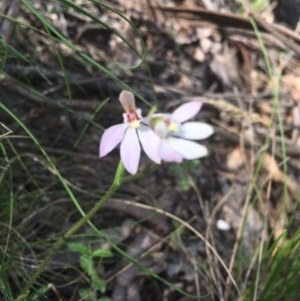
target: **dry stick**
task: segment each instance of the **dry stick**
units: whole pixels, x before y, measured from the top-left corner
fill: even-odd
[[[255,285],[255,289],[253,299],[255,301],[257,296],[257,292],[259,283],[259,276],[262,259],[264,242],[267,236],[267,223],[269,210],[269,206],[268,204],[270,197],[272,186],[272,177],[271,172],[270,170],[268,179],[267,198],[267,208],[265,217],[264,222],[264,230],[262,233],[262,235],[259,249],[258,260],[258,266],[256,280]],[[273,126],[272,135],[272,150],[271,155],[274,156],[275,154],[275,149],[276,145],[275,138],[275,130]],[[280,65],[281,69],[279,74],[282,74],[282,70],[283,66],[281,66]],[[278,82],[279,85],[281,83],[279,82]],[[280,81],[280,77],[279,80]]]
[[[188,252],[183,243],[179,231],[176,231],[175,233],[177,237],[177,239],[180,245],[181,249],[185,255],[189,260],[189,261],[193,268],[194,279],[196,290],[197,296],[200,296],[201,290],[200,292],[199,278],[197,270],[197,262],[194,255],[190,256],[189,252]],[[196,300],[200,301],[200,298]],[[196,218],[196,216],[192,217],[195,218]],[[188,221],[189,223],[191,222],[189,221]],[[212,294],[211,294],[212,296],[214,295]],[[192,258],[189,258],[190,257]]]
[[[235,28],[253,30],[251,23],[248,18],[234,14],[226,12],[215,11],[209,10],[203,8],[195,7],[190,8],[184,7],[175,7],[156,5],[151,4],[151,9],[152,7],[163,22],[166,18],[170,19],[183,20],[190,23],[199,24],[203,24],[207,23],[212,24],[221,28]],[[300,36],[292,30],[288,29],[276,24],[266,24],[270,26],[267,28],[264,21],[261,22],[264,23],[260,25],[260,29],[265,32],[270,32],[275,31],[279,33],[281,37],[286,37],[286,39],[292,39],[299,42],[300,40]],[[249,5],[250,11],[248,8],[247,11],[251,13],[251,8]]]
[[[80,110],[89,111],[93,112],[96,110],[100,103],[99,101],[88,101],[76,99],[70,100],[62,98],[54,101],[52,101],[46,97],[43,97],[32,91],[17,83],[12,80],[6,79],[2,85],[10,91],[19,95],[25,98],[30,101],[40,105],[46,105],[56,110],[62,110],[66,108],[64,107]],[[102,109],[110,112],[119,113],[123,111],[113,104],[106,104]]]
[[[6,126],[2,123],[0,121],[0,126],[2,126],[6,131],[7,129],[7,132],[3,134],[0,135],[0,139],[5,137],[6,136],[11,134],[12,133],[14,132],[11,130]],[[10,138],[12,137],[11,135]]]
[[[264,230],[263,230],[260,244],[259,248],[258,261],[257,275],[256,276],[255,286],[253,298],[254,301],[257,300],[257,294],[259,283],[259,276],[262,259],[263,254],[263,250],[264,242],[266,238],[267,234],[267,226],[268,212],[269,214],[268,210],[266,211],[266,215],[264,221]],[[272,186],[272,179],[271,172],[270,170],[270,175],[268,180],[267,197],[267,202],[269,202]],[[275,149],[275,141],[274,136],[275,138],[275,132],[273,128],[273,137],[272,150],[272,154],[274,157]],[[268,206],[267,206],[267,209],[270,207]]]
[[[252,191],[252,185],[249,185],[248,191],[245,203],[243,210],[241,219],[241,223],[237,233],[235,244],[233,249],[232,254],[230,261],[229,267],[228,269],[231,274],[233,267],[233,265],[234,265],[238,247],[239,245],[240,240],[242,236],[243,227],[244,221],[245,220],[249,205]],[[226,280],[226,285],[225,295],[224,297],[226,301],[228,298],[229,293],[230,289],[230,279],[228,276]]]
[[[204,205],[200,191],[191,177],[188,177],[188,179],[189,183],[194,190],[196,194],[199,201],[200,206],[204,214],[204,218],[207,224],[206,235],[205,237],[208,242],[210,237],[213,246],[215,249],[215,241],[213,235],[211,230],[210,232],[210,224],[209,226],[210,219],[206,213],[205,205]],[[221,278],[220,271],[217,265],[216,266],[216,273],[218,277],[218,279],[216,276],[214,272],[213,267],[210,263],[209,265],[209,269],[214,282],[217,288],[221,301],[223,301],[223,295],[221,283],[220,278]],[[213,263],[213,259],[211,255],[210,250],[207,246],[207,243],[206,246],[206,253],[209,260],[209,262]]]
[[[170,236],[177,232],[177,231],[182,229],[184,226],[185,225],[180,225],[180,226],[172,231],[166,236],[162,238],[150,248],[143,252],[141,255],[136,258],[138,260],[143,258],[148,255],[160,245],[168,240]],[[118,276],[133,266],[133,263],[132,262],[124,266],[124,267],[109,278],[105,281],[108,283],[115,279]],[[196,216],[194,216],[186,223],[192,223],[196,218]],[[138,203],[133,203],[127,205],[135,206]],[[118,201],[122,202],[124,201],[120,200]]]
[[[227,200],[229,194],[231,193],[232,189],[232,187],[227,193],[226,195],[225,195],[221,198],[216,206],[212,212],[208,220],[207,225],[207,232],[210,232],[210,229],[213,222],[218,211],[223,207]],[[230,284],[230,280],[229,277],[227,277],[226,282],[226,288],[229,290],[228,288]],[[226,297],[227,290],[225,290],[224,298],[226,301],[227,295]],[[229,268],[230,274],[232,269],[231,270],[230,266]]]
[[[254,161],[255,156],[253,146],[254,146],[253,137],[250,142],[251,147],[250,152],[250,165],[248,160],[248,162],[247,163],[245,159],[244,162],[244,163],[247,169],[249,175],[253,174],[253,166],[252,162]],[[250,265],[247,271],[245,278],[248,279],[253,268],[254,264],[256,260],[257,254],[255,254],[252,259],[250,263]],[[240,137],[240,143],[243,155],[244,155],[244,158],[246,158],[245,152],[246,148],[245,140],[242,134]],[[248,126],[253,133],[254,131],[253,126],[251,123],[247,123],[246,126]],[[253,111],[253,98],[252,101],[251,100],[250,105],[249,110]],[[235,91],[235,94],[237,94],[238,100],[241,106],[241,101],[239,96],[238,98],[238,91]],[[243,287],[242,285],[243,292],[244,294],[244,288],[246,288],[246,282],[245,280]]]
[[[21,0],[8,0],[7,1],[2,2],[2,5],[0,9],[0,13],[5,15],[12,19],[17,17],[20,7]],[[8,19],[3,18],[2,24],[0,26],[0,37],[2,36],[6,42],[7,41],[8,41],[13,31],[14,25],[12,21]],[[11,5],[10,6],[5,13],[5,5]],[[4,11],[1,10],[4,9]]]
[[[257,259],[258,253],[256,250],[254,255],[253,255],[250,263],[246,273],[245,272],[244,283],[242,285],[242,294],[244,295],[247,289],[248,281],[252,271],[255,263]]]
[[[219,297],[221,301],[224,301],[224,296],[221,281],[222,278],[219,267],[217,264],[217,261],[215,255],[213,258],[212,255],[210,259],[212,263],[215,263],[215,267],[216,273],[218,277],[215,276],[216,278],[217,283],[216,283],[218,291],[219,291]],[[216,244],[215,241],[211,228],[212,221],[206,219],[207,221],[206,239],[208,240],[210,238],[211,241],[213,246],[216,248]],[[208,248],[206,245],[206,251],[209,256]],[[208,212],[206,213],[208,214],[204,213],[208,216],[209,213]],[[210,226],[208,226],[208,223],[210,223]],[[207,210],[208,211],[208,207]]]
[[[245,203],[242,214],[241,222],[240,227],[239,227],[231,257],[229,267],[230,272],[232,271],[235,260],[238,247],[242,234],[243,227],[246,216],[248,210],[252,189],[252,185],[250,184],[249,186],[247,195]],[[230,289],[230,282],[228,276],[226,280],[226,284],[225,297],[224,295],[225,300],[227,300],[229,295]],[[244,135],[240,135],[240,144],[243,148],[243,151],[245,148],[245,140],[243,136]],[[251,146],[251,160],[250,158],[251,163],[252,163],[254,156],[253,149]],[[253,164],[250,164],[250,168],[248,171],[250,175],[253,175],[253,170],[250,170],[252,165]],[[252,129],[253,128],[251,123],[247,122],[249,127]],[[237,97],[240,106],[242,106],[241,100]],[[253,146],[253,141],[250,141],[250,145]],[[237,92],[235,88],[235,93]],[[247,167],[247,164],[244,165]]]
[[[134,204],[138,207],[147,209],[164,215],[180,223],[199,237],[202,241],[206,243],[209,248],[218,260],[223,267],[232,283],[236,289],[238,294],[241,299],[242,297],[241,293],[230,271],[227,267],[225,263],[215,249],[206,239],[202,234],[189,224],[178,217],[172,214],[161,209],[142,204]],[[122,201],[122,202],[130,204],[134,202],[128,201]]]

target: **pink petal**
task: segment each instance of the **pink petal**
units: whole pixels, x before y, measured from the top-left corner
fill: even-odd
[[[193,101],[184,104],[177,108],[172,114],[172,119],[173,119],[178,122],[181,123],[192,118],[193,117],[198,113],[202,106],[202,102],[198,101]]]
[[[161,158],[163,160],[167,162],[175,162],[179,163],[182,162],[182,157],[179,152],[178,152],[172,147],[170,145],[168,141],[170,139],[162,139],[159,146],[158,151],[159,155]]]
[[[131,92],[124,90],[120,93],[119,99],[125,111],[126,111],[130,108],[135,109],[135,100],[134,96]]]
[[[185,159],[191,160],[199,158],[208,155],[208,151],[206,147],[195,142],[187,140],[176,138],[170,137],[167,139],[170,146],[171,147],[179,153]]]
[[[161,159],[159,155],[158,154],[158,147],[160,142],[160,138],[149,128],[146,126],[141,124],[137,131],[140,141],[145,152],[150,159],[156,163],[159,164],[161,163]]]
[[[180,128],[179,133],[176,134],[180,137],[186,139],[197,140],[204,139],[212,135],[214,131],[212,126],[209,125],[205,123],[197,122],[188,122],[183,124]]]
[[[125,134],[123,139],[121,143],[121,159],[126,169],[130,174],[134,174],[137,173],[140,156],[141,149],[136,131],[136,129],[132,128],[129,127]]]
[[[114,149],[121,141],[128,126],[128,124],[119,124],[111,127],[106,130],[105,131],[102,136],[99,149],[99,154],[100,158],[104,156]]]

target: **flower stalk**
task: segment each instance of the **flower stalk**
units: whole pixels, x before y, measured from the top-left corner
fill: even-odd
[[[205,146],[200,145],[191,140],[199,140],[204,139],[213,134],[213,129],[210,125],[199,122],[186,122],[197,114],[201,108],[202,102],[195,101],[183,104],[171,114],[156,114],[150,113],[147,118],[143,118],[140,109],[136,108],[134,96],[130,91],[122,91],[119,99],[125,111],[123,115],[124,122],[113,126],[107,129],[104,133],[101,139],[99,149],[99,156],[102,157],[106,155],[114,149],[119,144],[121,145],[120,150],[121,160],[116,171],[114,180],[110,188],[95,206],[61,237],[56,242],[39,267],[22,290],[16,301],[20,301],[26,299],[33,284],[43,271],[57,251],[66,241],[70,237],[95,215],[95,214],[113,195],[120,186],[123,183],[140,178],[153,172],[159,165],[161,161],[182,163],[183,159],[191,160],[208,155],[208,151]],[[140,143],[144,151],[152,161],[156,163],[149,168],[137,174],[141,150]],[[125,168],[132,175],[124,177]]]
[[[87,214],[83,217],[70,229],[61,237],[56,241],[52,248],[39,267],[30,279],[21,292],[16,301],[20,301],[26,299],[29,293],[30,288],[31,288],[36,280],[40,275],[46,267],[49,262],[59,249],[67,240],[71,236],[81,228],[86,222],[92,218],[95,214],[113,195],[122,183],[130,181],[151,173],[156,169],[155,165],[144,171],[133,176],[130,176],[123,178],[124,172],[124,164],[120,160],[115,176],[114,180],[111,186],[104,196],[100,200]]]

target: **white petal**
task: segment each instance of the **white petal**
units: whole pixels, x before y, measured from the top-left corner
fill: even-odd
[[[120,152],[121,156],[121,159],[127,171],[131,174],[135,174],[137,171],[140,158],[140,154],[141,150],[138,137],[136,131],[136,129],[132,128],[129,127],[125,133],[124,137],[121,143],[121,148]]]
[[[162,163],[161,162],[161,158],[158,154],[158,148],[160,143],[160,139],[150,128],[146,126],[141,124],[137,131],[140,141],[145,152],[151,160],[158,164]]]
[[[105,131],[102,136],[99,149],[99,156],[102,157],[104,156],[115,148],[121,141],[128,126],[128,124],[119,124],[111,127],[106,130]]]
[[[125,111],[126,111],[130,108],[135,109],[135,100],[134,96],[131,92],[124,90],[120,93],[119,99]]]
[[[149,123],[149,118],[147,117],[143,117],[142,122],[143,124],[148,125]]]
[[[177,108],[172,114],[172,119],[180,123],[181,123],[192,118],[193,117],[198,113],[202,106],[202,102],[198,101],[193,101],[184,104]]]
[[[208,155],[208,151],[206,147],[195,142],[187,140],[176,138],[170,137],[166,140],[168,140],[170,146],[176,150],[185,159],[191,160],[199,158]]]
[[[162,139],[159,146],[158,151],[159,155],[161,158],[163,160],[167,162],[175,162],[179,163],[182,162],[182,157],[178,151],[177,151],[172,147],[170,145],[168,141],[170,139]]]
[[[143,119],[142,114],[142,110],[138,108],[135,110],[136,112],[137,117],[141,120]]]
[[[205,123],[197,122],[187,122],[182,125],[177,135],[182,138],[196,140],[204,139],[212,135],[214,130],[213,131],[213,127]]]

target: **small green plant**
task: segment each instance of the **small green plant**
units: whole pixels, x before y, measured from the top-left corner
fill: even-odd
[[[193,169],[197,168],[200,164],[200,160],[198,159],[194,159],[196,160],[186,161],[181,164],[172,164],[169,168],[170,171],[175,173],[177,175],[178,183],[180,187],[183,191],[187,191],[190,189],[191,183],[190,179],[194,180],[190,173]]]
[[[81,254],[80,259],[80,266],[87,274],[90,277],[92,285],[90,288],[83,288],[79,290],[79,295],[83,300],[92,301],[113,301],[108,297],[102,297],[101,299],[97,299],[97,292],[100,291],[103,295],[106,291],[106,281],[100,278],[97,273],[95,265],[94,257],[100,257],[99,266],[101,263],[103,258],[112,257],[113,255],[111,251],[106,249],[100,248],[93,251],[90,245],[86,246],[81,243],[74,242],[67,245],[70,250],[74,252],[77,252]]]
[[[35,301],[40,299],[40,298],[45,296],[47,292],[51,289],[52,284],[48,284],[46,285],[45,285],[41,287],[35,291],[27,297],[27,301]]]
[[[254,0],[252,1],[251,2],[251,9],[252,7],[253,11],[258,12],[258,13],[263,11],[263,10],[268,4],[268,0]],[[241,3],[241,6],[239,10],[240,13],[243,14],[245,13],[245,10],[243,5]]]
[[[263,9],[266,5],[268,1],[266,0],[256,0],[252,2],[252,9],[257,12],[259,12],[263,10]]]
[[[172,223],[175,229],[176,227],[177,230],[172,232],[170,235],[170,240],[176,245],[180,246],[181,243],[180,238],[186,231],[187,230],[183,227],[180,227],[181,225],[178,221],[174,220],[172,220]]]

